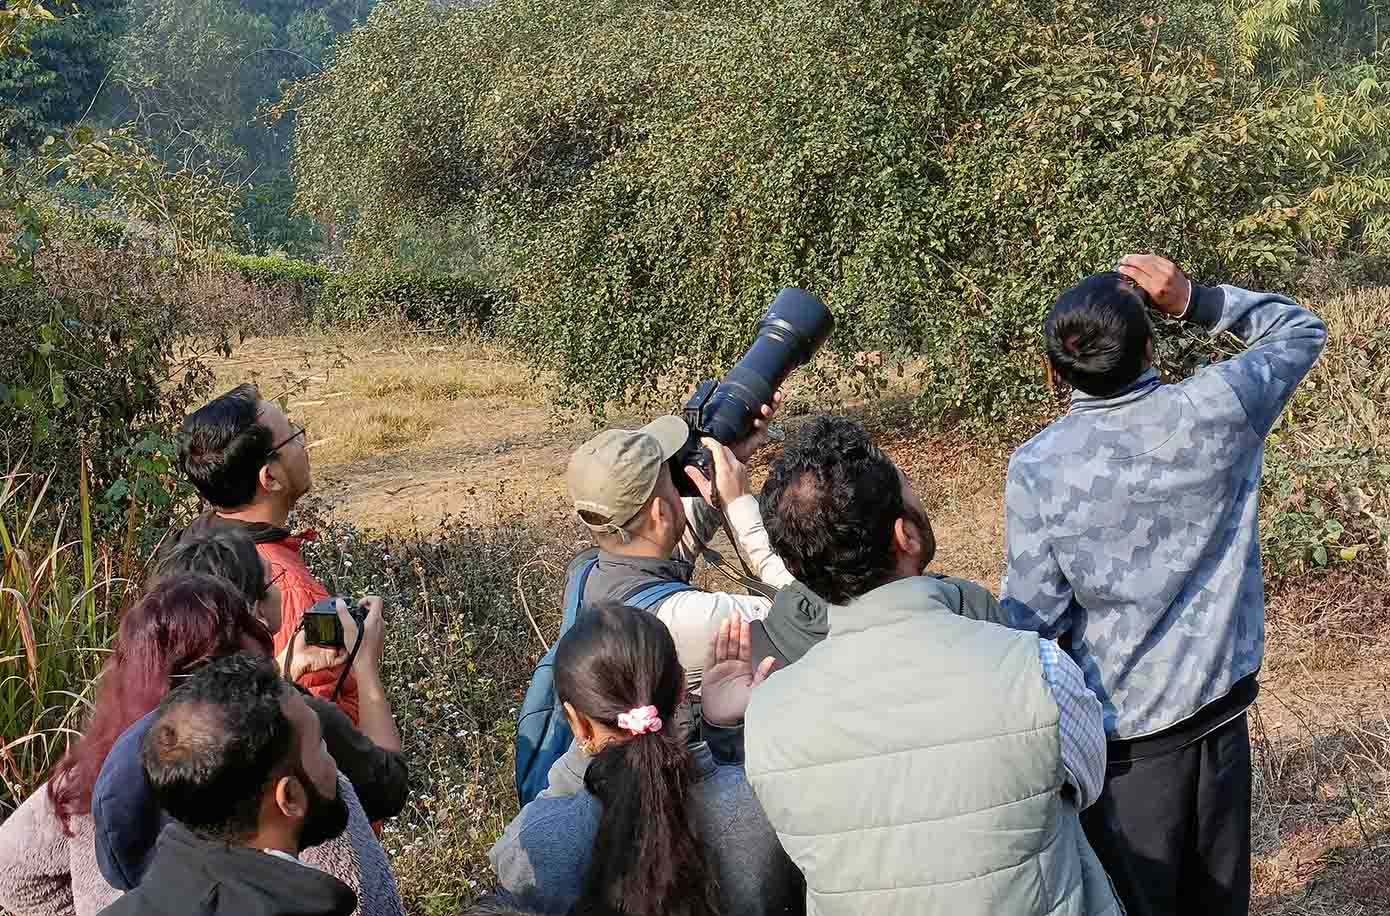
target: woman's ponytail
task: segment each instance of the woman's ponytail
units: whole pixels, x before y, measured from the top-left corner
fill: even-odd
[[[692,757],[672,721],[685,679],[668,629],[650,613],[612,605],[590,609],[562,640],[555,662],[557,692],[573,708],[629,737],[611,742],[592,760],[585,777],[586,788],[602,803],[602,812],[583,892],[571,913],[582,916],[718,916],[718,888],[695,826],[691,791],[695,776]]]

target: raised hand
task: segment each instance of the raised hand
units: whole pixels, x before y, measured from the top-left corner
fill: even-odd
[[[752,659],[750,623],[739,618],[726,618],[722,622],[707,652],[703,678],[702,695],[703,717],[712,724],[719,726],[735,726],[742,722],[753,690],[769,676],[776,661],[771,657],[766,658],[755,668]]]

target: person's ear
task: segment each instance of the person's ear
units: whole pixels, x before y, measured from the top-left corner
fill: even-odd
[[[666,501],[655,495],[650,501],[645,512],[648,524],[653,530],[659,530],[670,521],[670,511]]]
[[[563,707],[565,716],[575,737],[581,745],[592,742],[595,736],[595,731],[592,721],[582,715],[568,702],[564,702]]]
[[[259,471],[258,482],[261,488],[268,492],[277,492],[283,489],[283,485],[279,479],[275,470],[278,466],[278,462],[271,460],[265,463]]]
[[[285,775],[276,780],[274,790],[276,805],[282,815],[291,820],[300,820],[306,816],[308,805],[307,793],[297,777],[290,775]]]
[[[917,525],[908,519],[900,516],[895,522],[894,533],[894,546],[898,553],[913,557],[920,556],[923,550],[923,536]]]

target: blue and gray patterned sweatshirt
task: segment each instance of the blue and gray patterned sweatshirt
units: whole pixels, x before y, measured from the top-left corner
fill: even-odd
[[[1229,330],[1249,346],[1245,353],[1207,367],[1179,384],[1164,384],[1152,369],[1119,395],[1098,399],[1075,393],[1070,411],[1013,453],[1006,484],[1007,558],[1002,597],[1010,625],[1054,638],[1070,635],[1070,651],[1104,708],[1106,732],[1110,740],[1138,739],[1177,725],[1228,694],[1235,684],[1261,668],[1264,645],[1264,591],[1257,524],[1265,438],[1299,383],[1318,359],[1327,334],[1319,317],[1281,296],[1223,286],[1195,289],[1188,318],[1216,335]]]

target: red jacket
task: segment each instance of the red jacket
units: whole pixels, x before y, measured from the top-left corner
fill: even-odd
[[[303,544],[315,540],[317,534],[312,530],[297,534],[289,534],[274,540],[257,539],[257,550],[271,565],[273,576],[283,595],[281,627],[274,637],[274,645],[277,655],[288,645],[307,609],[329,595],[323,584],[310,573],[302,557],[301,550]],[[315,695],[326,699],[330,697],[343,669],[339,667],[309,673],[299,679],[299,683]],[[337,705],[357,724],[359,716],[358,691],[354,675],[349,673],[336,700]]]

